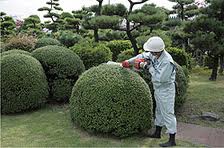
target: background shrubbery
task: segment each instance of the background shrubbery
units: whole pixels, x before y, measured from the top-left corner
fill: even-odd
[[[36,43],[36,39],[34,37],[25,35],[19,35],[15,36],[11,38],[8,40],[7,41],[5,44],[4,49],[5,51],[14,49],[18,49],[27,51],[31,52],[29,51],[33,51]]]
[[[98,132],[107,133],[111,133],[117,136],[121,137],[128,136],[134,133],[137,133],[145,129],[151,128],[152,112],[151,104],[152,105],[150,92],[149,88],[143,79],[136,73],[132,71],[118,66],[112,65],[103,64],[101,65],[90,69],[84,73],[82,75],[78,80],[75,85],[70,99],[70,106],[71,116],[74,123],[83,128],[87,130]]]
[[[84,64],[86,69],[88,69],[94,66],[97,66],[102,63],[112,60],[112,54],[110,50],[106,45],[102,44],[94,44],[90,42],[85,42],[86,41],[79,43],[79,44],[72,47],[70,49],[76,53],[78,55],[79,55],[82,60]]]
[[[35,48],[38,48],[50,45],[61,45],[59,41],[53,38],[48,37],[44,37],[39,39],[38,38]]]
[[[77,54],[66,48],[61,46],[52,45],[39,48],[33,51],[32,54],[34,57],[40,61],[45,71],[46,75],[47,76],[50,89],[50,100],[65,101],[67,101],[70,96],[72,88],[75,82],[78,78],[79,76],[84,70],[85,69],[83,63]]]

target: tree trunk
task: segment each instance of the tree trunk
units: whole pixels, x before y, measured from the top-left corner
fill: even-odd
[[[98,7],[98,9],[96,13],[96,16],[100,16],[101,14],[101,12],[103,0],[97,0],[99,4]],[[94,38],[95,42],[99,42],[99,40],[98,29],[94,29]]]
[[[224,55],[221,55],[220,58],[220,64],[219,62],[220,65],[219,74],[223,74],[224,66]]]
[[[183,22],[184,18],[184,6],[185,5],[181,4],[181,19]]]
[[[139,50],[137,46],[137,42],[133,36],[132,37],[131,31],[126,31],[128,37],[131,42],[132,46],[134,50],[134,56],[138,55],[139,54]]]
[[[99,42],[99,40],[98,29],[94,29],[94,36],[95,42]]]
[[[213,58],[214,62],[213,64],[212,73],[209,79],[209,80],[214,81],[215,81],[217,77],[218,67],[219,56],[217,55],[216,54]]]

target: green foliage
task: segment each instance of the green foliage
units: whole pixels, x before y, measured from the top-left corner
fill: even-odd
[[[4,49],[5,47],[5,51],[14,49],[18,49],[22,50],[29,51],[29,52],[33,50],[35,46],[36,40],[33,36],[22,35],[19,35],[15,36],[7,40]]]
[[[49,18],[52,22],[48,24],[45,24],[45,28],[46,27],[54,32],[56,32],[60,26],[61,20],[59,19],[60,15],[58,12],[60,11],[64,11],[63,10],[60,6],[59,8],[60,3],[59,5],[59,0],[50,0],[45,3],[48,5],[49,5],[49,7],[43,6],[45,7],[38,8],[38,11],[47,11],[47,14],[44,15],[44,18]]]
[[[171,54],[171,55],[175,62],[176,62],[180,65],[183,66],[190,67],[188,60],[188,56],[184,49],[182,49],[174,47],[169,47],[165,49]]]
[[[89,20],[85,22],[84,22],[83,26],[87,29],[93,29],[97,28],[104,29],[117,29],[119,26],[119,24],[121,20],[121,18],[117,16],[109,16],[101,15],[103,16],[98,16],[94,17]]]
[[[134,50],[133,49],[130,49],[126,50],[122,52],[117,56],[117,60],[115,61],[120,62],[121,62],[125,60],[130,59],[132,56],[133,58]]]
[[[14,35],[15,34],[15,30],[16,26],[15,22],[12,17],[6,15],[6,13],[2,12],[0,12],[0,26],[1,38],[6,38],[11,35]]]
[[[70,99],[70,109],[72,120],[75,124],[89,131],[99,132],[104,133],[110,133],[116,136],[123,137],[128,136],[132,134],[140,132],[143,130],[151,128],[152,115],[151,106],[152,105],[150,91],[147,85],[141,77],[137,74],[131,71],[118,66],[112,65],[103,64],[101,65],[90,69],[83,74],[79,79],[75,85]]]
[[[112,53],[108,47],[106,45],[102,44],[94,44],[90,42],[86,42],[84,41],[70,48],[73,51],[78,55],[79,55],[83,62],[86,68],[87,69],[88,69],[94,66],[97,66],[102,63],[112,60]]]
[[[114,40],[116,41],[111,41],[108,43],[107,44],[107,48],[108,46],[113,54],[112,55],[112,60],[115,61],[116,61],[118,54],[119,54],[123,51],[131,48],[132,45],[131,45],[130,41],[126,40]]]
[[[102,15],[106,15],[111,16],[116,15],[121,16],[125,16],[127,12],[127,8],[122,4],[116,4],[112,5],[108,4],[109,5],[104,5],[102,8]]]
[[[99,37],[101,41],[105,41],[120,40],[127,40],[128,38],[126,34],[127,33],[123,31],[119,31],[108,29],[106,30],[100,30],[99,33]]]
[[[1,55],[1,113],[5,114],[10,113],[14,113],[28,110],[29,109],[33,109],[39,107],[44,104],[49,94],[48,90],[48,86],[45,74],[43,69],[40,63],[34,58],[25,54],[17,54],[15,51],[14,53]]]
[[[53,45],[49,45],[44,47],[38,48],[32,52],[33,57],[34,57],[40,61],[45,71],[50,89],[50,102],[51,100],[62,101],[67,101],[70,96],[72,88],[79,76],[84,70],[85,69],[83,63],[80,59],[79,56],[70,50],[64,47],[60,46]]]
[[[205,55],[203,61],[203,66],[205,67],[209,67],[207,68],[212,69],[213,65],[214,65],[214,61],[213,58],[212,58],[207,55]]]
[[[34,15],[30,15],[29,17],[24,19],[24,23],[22,25],[19,29],[20,32],[26,33],[30,35],[41,35],[42,33],[41,29],[42,31],[41,21],[39,17],[40,16]]]
[[[31,53],[26,51],[17,49],[12,49],[14,50],[5,51],[1,53],[1,56],[3,56],[11,54],[23,54],[31,56]]]
[[[71,31],[63,31],[59,33],[59,35],[58,39],[61,43],[67,47],[70,47],[79,42],[82,38],[82,36],[78,35],[80,34],[74,33]]]
[[[156,8],[155,5],[151,4],[147,4],[143,5],[141,9],[138,9],[134,11],[128,16],[128,20],[130,21],[134,21],[136,23],[141,23],[141,25],[151,26],[155,26],[159,23],[163,21],[166,17],[166,16],[165,12],[161,9],[160,8]]]
[[[61,44],[58,40],[53,38],[48,37],[45,37],[38,39],[36,43],[35,48],[38,48],[50,45],[56,45],[60,46]]]

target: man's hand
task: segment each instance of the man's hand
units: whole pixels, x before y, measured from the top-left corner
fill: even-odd
[[[122,62],[122,67],[126,68],[130,68],[130,64],[129,64],[128,60],[126,60]]]
[[[144,66],[140,63],[145,63],[144,60],[145,59],[136,59],[135,62],[134,67],[137,69],[144,68],[142,67],[140,66]]]

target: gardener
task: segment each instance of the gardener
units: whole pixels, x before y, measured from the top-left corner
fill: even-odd
[[[162,147],[176,146],[175,140],[176,128],[176,118],[174,113],[175,93],[175,74],[176,74],[174,62],[170,54],[164,49],[165,47],[164,41],[159,37],[154,37],[148,38],[148,41],[144,44],[143,48],[145,52],[134,57],[128,60],[123,61],[122,64],[123,67],[128,68],[134,64],[136,68],[147,68],[151,75],[151,80],[153,84],[154,91],[154,95],[156,102],[155,121],[156,129],[154,134],[148,136],[154,138],[161,138],[161,131],[164,124],[169,134],[169,141],[159,145]]]

